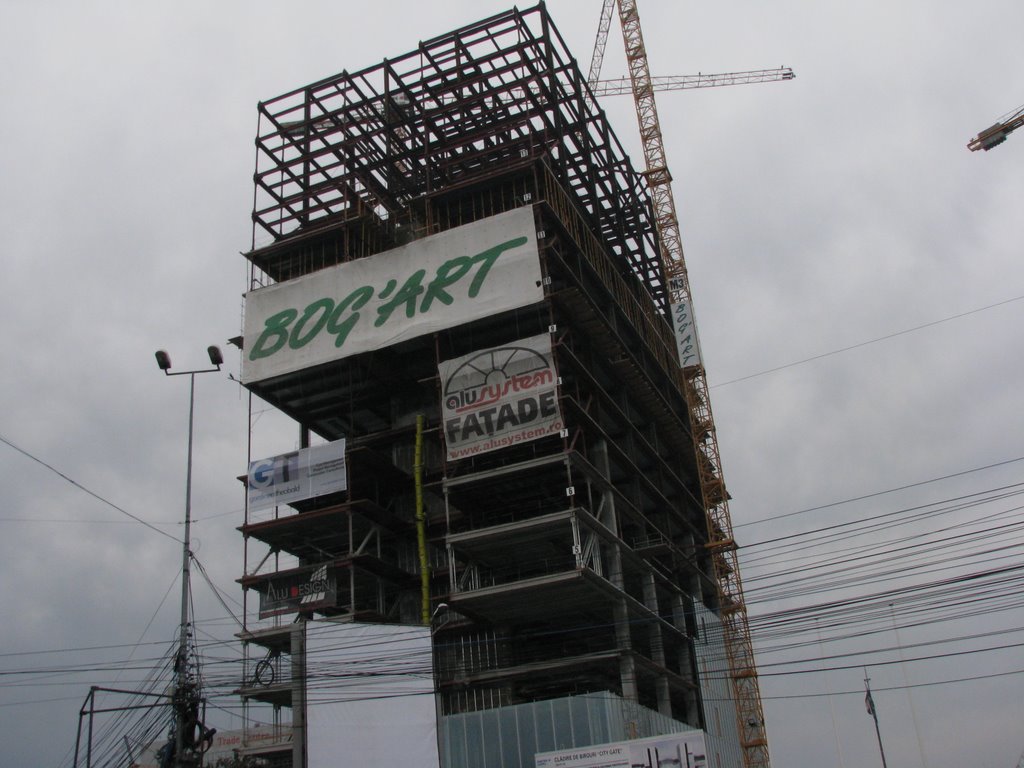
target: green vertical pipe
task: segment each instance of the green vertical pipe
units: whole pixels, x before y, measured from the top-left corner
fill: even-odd
[[[418,413],[416,420],[416,429],[414,463],[415,505],[415,515],[419,556],[421,587],[421,617],[423,626],[429,625],[430,619],[430,611],[429,566],[427,552],[426,529],[426,516],[423,503],[422,464],[424,416]]]

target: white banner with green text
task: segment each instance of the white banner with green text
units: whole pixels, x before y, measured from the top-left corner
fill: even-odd
[[[532,208],[523,207],[418,240],[386,252],[334,266],[292,280],[256,289],[246,294],[242,380],[247,384],[383,347],[541,301],[543,297],[536,229]]]

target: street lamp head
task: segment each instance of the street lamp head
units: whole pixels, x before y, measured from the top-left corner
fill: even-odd
[[[208,372],[219,371],[224,362],[223,356],[219,347],[212,345],[207,348],[207,352],[210,362],[216,367],[212,369],[180,371],[170,372],[171,361],[168,353],[164,350],[160,350],[155,353],[156,360],[159,368],[168,376],[179,375],[185,375]]]

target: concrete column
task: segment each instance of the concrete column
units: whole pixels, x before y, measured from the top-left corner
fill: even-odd
[[[703,727],[704,723],[700,713],[699,696],[695,690],[689,688],[685,697],[685,704],[686,710],[684,719],[687,723],[696,727]],[[679,674],[686,679],[695,682],[694,673],[695,661],[693,657],[692,641],[681,647],[680,664]],[[681,595],[675,595],[673,602],[673,617],[675,626],[689,637],[687,630],[685,618],[685,604]]]
[[[629,632],[629,617],[627,608],[624,600],[618,600],[613,607],[615,626],[616,645],[619,650],[623,652],[620,663],[620,682],[622,689],[622,694],[625,699],[636,702],[639,698],[636,678],[635,661],[632,654],[628,652],[631,648],[631,638]]]
[[[632,701],[639,701],[636,677],[635,661],[630,651],[632,644],[630,633],[630,619],[625,599],[616,599],[613,608],[613,617],[615,628],[616,648],[623,653],[620,662],[620,682],[623,698]],[[625,591],[625,582],[623,574],[622,557],[619,545],[613,545],[611,549],[608,566],[608,580],[620,590]],[[618,535],[618,527],[614,496],[609,491],[602,491],[602,508],[604,512],[604,522]],[[608,479],[610,473],[606,442],[602,440],[596,444],[593,454],[593,461],[598,470]]]
[[[664,649],[664,640],[661,625],[653,620],[649,625],[649,641],[651,649],[651,658],[655,663],[664,668],[666,664]],[[665,716],[672,717],[670,693],[668,681],[664,675],[660,675],[656,682],[656,689],[659,712]],[[657,616],[658,613],[657,593],[653,573],[648,571],[644,576],[643,590],[645,606]]]

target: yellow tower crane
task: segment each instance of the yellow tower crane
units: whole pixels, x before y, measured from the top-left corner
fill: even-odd
[[[679,351],[681,383],[686,394],[708,530],[708,547],[712,557],[731,683],[735,702],[738,731],[746,768],[768,768],[770,763],[759,684],[737,556],[710,399],[695,326],[692,301],[664,144],[653,93],[666,85],[651,77],[636,0],[604,0],[588,82],[596,95],[609,92],[599,77],[613,11],[617,3],[629,75],[629,88],[633,94],[659,240],[664,274],[669,289],[671,316]],[[690,85],[681,85],[687,78],[668,78],[681,83],[674,87],[739,84],[738,75],[752,75],[743,82],[761,82],[793,79],[792,71],[784,68],[728,75],[691,76]],[[701,77],[710,79],[701,85]]]
[[[1004,142],[1009,134],[1024,124],[1024,105],[1003,117],[992,126],[982,131],[968,143],[967,147],[972,151],[983,150],[987,151]]]

